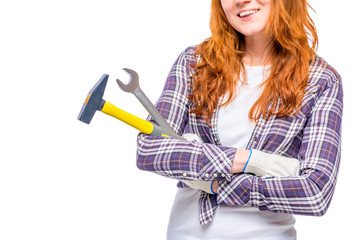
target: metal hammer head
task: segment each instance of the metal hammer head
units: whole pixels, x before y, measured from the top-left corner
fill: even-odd
[[[116,80],[119,86],[123,91],[127,92],[131,92],[131,93],[135,91],[135,89],[139,87],[139,77],[137,73],[133,70],[127,68],[123,68],[124,71],[130,76],[130,80],[128,84],[125,84],[118,79]]]
[[[100,78],[100,79],[90,91],[83,105],[79,115],[78,120],[88,124],[90,123],[94,115],[97,110],[101,110],[103,102],[103,96],[108,79],[109,75],[105,74]]]

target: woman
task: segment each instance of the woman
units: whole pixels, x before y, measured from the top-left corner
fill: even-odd
[[[294,214],[322,216],[328,208],[334,191],[340,159],[340,147],[342,107],[342,84],[338,73],[315,53],[317,42],[316,30],[307,10],[308,4],[306,0],[287,1],[280,0],[212,0],[210,25],[212,36],[198,46],[187,48],[179,57],[172,68],[156,107],[179,135],[191,133],[198,135],[202,142],[149,136],[140,133],[138,140],[137,166],[141,169],[179,180],[179,189],[173,207],[168,228],[168,239],[296,239]]]

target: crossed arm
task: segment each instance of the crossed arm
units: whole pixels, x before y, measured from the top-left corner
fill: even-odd
[[[139,135],[138,144],[137,164],[140,169],[153,172],[166,177],[189,181],[217,181],[218,185],[217,192],[217,203],[221,205],[234,206],[255,206],[262,210],[295,214],[316,215],[323,215],[327,209],[334,191],[340,159],[340,141],[342,106],[342,83],[329,73],[328,82],[321,91],[314,104],[303,129],[300,149],[296,157],[300,164],[299,176],[264,178],[247,174],[233,174],[241,170],[247,153],[232,147],[218,146],[213,144],[158,137]],[[189,117],[187,96],[189,92],[188,63],[190,55],[185,53],[181,55],[171,70],[163,92],[157,104],[157,108],[179,135],[189,130],[204,139],[208,139],[205,129],[201,122],[193,123]],[[191,124],[199,124],[196,128]],[[244,157],[235,157],[240,154]]]
[[[280,177],[299,176],[299,162],[297,159],[284,157],[279,155],[273,154],[264,153],[260,151],[256,150],[252,150],[237,149],[235,153],[234,159],[232,163],[231,170],[231,174],[244,173],[250,173],[256,176],[261,177]],[[185,184],[192,188],[202,190],[210,194],[214,194],[217,193],[218,184],[218,180],[208,181],[190,181],[182,180]],[[184,137],[188,140],[194,140],[200,142],[202,141],[197,135],[191,134],[185,134]]]

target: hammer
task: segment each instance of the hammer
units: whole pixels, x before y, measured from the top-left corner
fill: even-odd
[[[103,97],[109,75],[104,74],[100,79],[90,91],[86,98],[78,117],[78,120],[88,124],[90,123],[96,111],[100,111],[117,119],[137,129],[143,133],[155,136],[174,137],[180,139],[186,139],[182,137],[175,134],[175,136],[170,132],[163,128],[153,123],[140,118],[125,111],[117,107],[109,102],[104,100]]]

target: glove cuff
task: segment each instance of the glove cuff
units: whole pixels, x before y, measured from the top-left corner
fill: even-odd
[[[250,153],[247,161],[242,172],[245,172],[247,166],[249,162],[252,155],[252,149],[248,149],[250,150]]]

